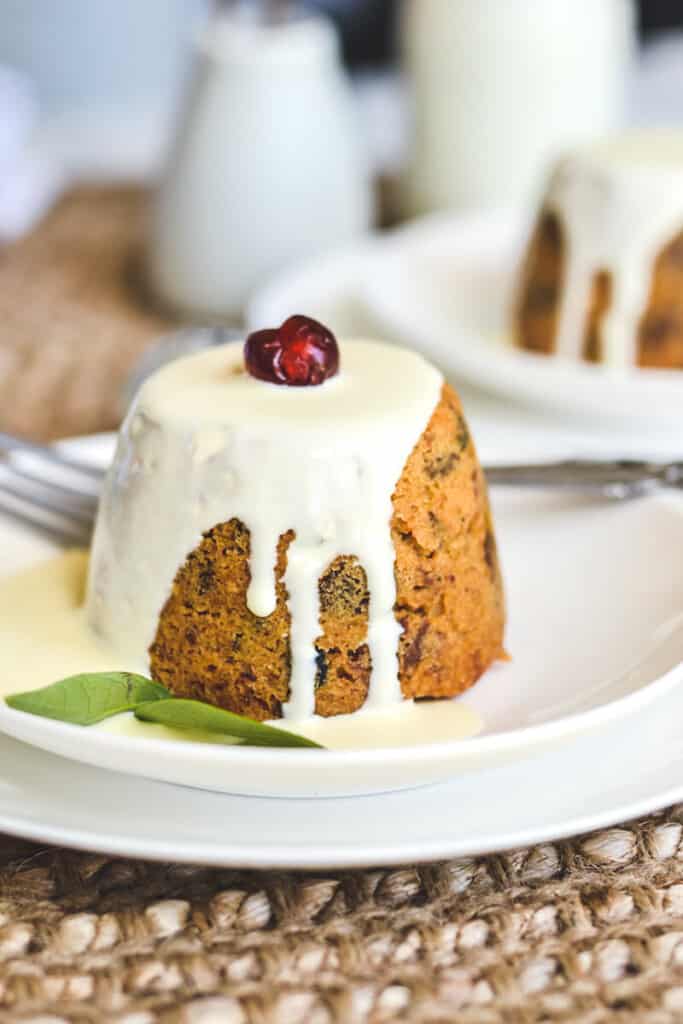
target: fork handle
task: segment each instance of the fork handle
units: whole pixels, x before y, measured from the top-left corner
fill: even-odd
[[[572,490],[619,500],[642,496],[662,488],[683,486],[683,463],[657,463],[633,460],[604,461],[600,460],[566,460],[551,463],[490,466],[485,468],[486,478],[491,485]]]

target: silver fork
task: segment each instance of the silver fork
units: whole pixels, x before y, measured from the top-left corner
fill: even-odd
[[[619,501],[642,497],[663,489],[683,489],[683,462],[671,462],[665,463],[641,460],[606,460],[574,459],[547,463],[494,466],[484,467],[489,485],[576,491],[590,496]]]
[[[90,538],[97,508],[98,495],[104,475],[103,470],[64,454],[56,448],[34,444],[0,432],[0,510],[15,519],[42,531],[64,545],[87,544]],[[484,470],[490,485],[571,491],[614,501],[622,501],[648,495],[666,488],[683,490],[683,462],[660,463],[634,460],[567,460],[549,463],[489,466]]]
[[[88,544],[91,535],[104,473],[102,469],[62,453],[59,449],[37,444],[0,432],[0,510],[11,518],[28,525],[67,546]]]

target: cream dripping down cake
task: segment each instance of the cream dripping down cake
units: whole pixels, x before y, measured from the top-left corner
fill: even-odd
[[[503,652],[504,603],[494,535],[484,478],[456,395],[436,369],[412,351],[368,340],[337,341],[324,325],[298,315],[275,329],[168,364],[145,382],[123,426],[101,504],[93,546],[87,597],[88,619],[95,631],[126,663],[143,665],[176,696],[193,697],[260,720],[334,715],[391,705],[405,698],[453,697],[470,687]]]
[[[527,249],[514,316],[515,343],[528,351],[620,367],[683,368],[683,134],[659,132],[622,136],[576,152],[559,163],[550,179],[535,229]]]

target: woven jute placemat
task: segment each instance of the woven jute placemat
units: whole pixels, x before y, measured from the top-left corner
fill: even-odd
[[[333,1024],[380,1024],[391,1021],[476,1024],[629,1021],[653,1024],[683,1019],[683,807],[651,818],[567,842],[542,845],[504,855],[397,869],[320,875],[249,873],[165,864],[151,864],[0,841],[0,1019],[4,1022],[117,1021],[129,1024]]]
[[[174,864],[153,864],[43,847],[0,835],[0,1024],[116,1021],[127,1024],[373,1024],[389,1022],[492,1024],[639,1022],[651,1024],[683,1020],[683,807],[566,842],[549,843],[501,855],[393,869],[319,875],[210,869]],[[34,235],[0,254],[0,427],[43,438],[110,428],[119,418],[121,384],[140,353],[171,321],[147,302],[138,285],[146,196],[136,190],[83,190],[66,197]]]

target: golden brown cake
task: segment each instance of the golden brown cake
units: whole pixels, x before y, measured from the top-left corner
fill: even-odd
[[[241,346],[229,346],[168,366],[145,386],[125,426],[99,519],[89,586],[90,623],[108,642],[149,659],[152,675],[178,696],[194,697],[258,719],[344,714],[406,698],[448,698],[465,691],[503,652],[504,602],[485,483],[456,395],[436,370],[414,353],[370,341],[341,344],[341,372],[315,387],[278,387],[243,372]]]
[[[502,587],[484,480],[454,391],[445,385],[438,406],[404,468],[392,497],[391,535],[396,554],[396,618],[403,630],[399,644],[399,675],[403,697],[452,697],[469,688],[502,652],[504,617]],[[246,604],[249,575],[249,533],[239,521],[233,520],[209,530],[178,573],[162,613],[150,656],[153,676],[179,696],[198,698],[259,719],[280,717],[289,690],[289,623],[284,576],[291,533],[280,536],[276,569],[278,597],[276,610],[264,621],[251,613]],[[363,705],[369,688],[371,665],[366,640],[370,597],[364,570],[352,554],[337,557],[319,580],[320,636],[316,638],[315,712],[324,716],[353,712]]]
[[[683,136],[653,132],[647,135],[627,136],[580,151],[561,161],[551,177],[523,262],[514,314],[514,339],[518,347],[541,354],[553,355],[616,366],[683,368]]]

